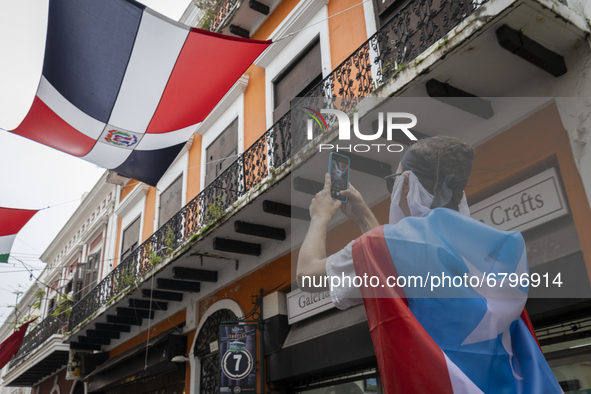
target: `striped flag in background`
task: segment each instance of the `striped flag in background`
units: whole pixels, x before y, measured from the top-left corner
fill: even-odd
[[[151,185],[155,186],[200,123],[257,57],[270,45],[270,41],[260,41],[226,36],[188,27],[175,22],[132,0],[50,0],[45,55],[42,75],[35,100],[25,120],[12,132]]]
[[[0,263],[7,263],[11,249],[17,234],[20,230],[37,212],[37,210],[25,210],[6,208],[0,207]]]

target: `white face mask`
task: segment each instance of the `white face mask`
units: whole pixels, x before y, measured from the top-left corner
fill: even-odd
[[[404,172],[409,174],[409,192],[407,196],[407,200],[411,216],[421,216],[429,210],[434,198],[423,186],[411,170]],[[389,224],[395,224],[406,217],[399,205],[404,185],[404,175],[400,175],[395,181],[391,197],[390,215]],[[467,202],[465,192],[459,205],[459,212],[468,216],[470,216],[469,208]]]

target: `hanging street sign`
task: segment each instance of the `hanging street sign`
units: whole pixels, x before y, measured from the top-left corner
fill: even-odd
[[[238,324],[234,325],[224,325],[220,326],[220,339],[219,343],[220,353],[220,393],[255,393],[257,388],[256,375],[256,326],[252,325]]]

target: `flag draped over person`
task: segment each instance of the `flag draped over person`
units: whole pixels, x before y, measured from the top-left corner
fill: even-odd
[[[11,249],[17,234],[21,229],[38,211],[36,210],[27,210],[7,208],[0,207],[0,263],[7,263]]]
[[[12,132],[127,176],[155,186],[194,131],[243,73],[271,42],[232,37],[188,27],[171,20],[132,0],[50,0],[46,44],[42,75],[34,102],[23,122]]]
[[[0,369],[2,369],[12,358],[17,353],[21,346],[29,324],[30,324],[36,320],[36,318],[23,324],[9,337],[5,341],[0,344]]]
[[[352,252],[356,275],[377,276],[382,284],[393,283],[394,278],[400,278],[399,287],[361,286],[361,290],[384,388],[386,393],[436,393],[440,394],[515,393],[525,394],[562,393],[560,386],[543,356],[532,331],[524,306],[527,298],[527,283],[521,279],[528,273],[525,244],[520,233],[500,231],[450,209],[437,208],[420,217],[407,217],[396,224],[378,227],[360,237],[353,243]],[[507,276],[513,274],[521,280],[515,281]],[[440,279],[447,277],[444,282],[434,280],[435,275]]]

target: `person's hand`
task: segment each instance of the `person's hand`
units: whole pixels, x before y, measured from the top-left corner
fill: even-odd
[[[371,214],[371,212],[363,199],[362,195],[357,191],[353,185],[349,183],[348,189],[341,192],[341,195],[347,197],[347,202],[340,207],[345,216],[359,224],[361,223],[367,215]]]
[[[350,219],[356,222],[360,226],[362,233],[364,233],[380,225],[372,211],[369,208],[363,199],[362,195],[355,188],[352,184],[349,184],[349,188],[341,192],[341,195],[347,197],[347,202],[341,206],[342,212]]]
[[[328,173],[325,176],[324,188],[313,198],[309,209],[311,218],[313,219],[323,219],[330,221],[342,204],[341,202],[334,200],[331,196],[331,179]]]

